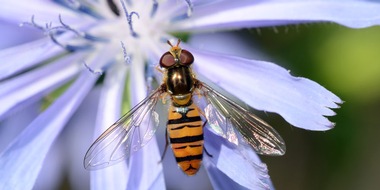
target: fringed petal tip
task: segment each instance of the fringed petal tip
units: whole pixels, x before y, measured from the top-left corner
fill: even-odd
[[[299,92],[303,93],[303,98],[308,98],[310,99],[308,104],[303,105],[305,108],[310,110],[310,114],[313,114],[315,118],[319,117],[319,120],[314,121],[314,124],[320,127],[316,127],[312,125],[304,127],[297,125],[293,124],[294,126],[302,128],[309,130],[322,131],[329,130],[335,127],[336,123],[329,121],[328,117],[336,115],[335,109],[339,109],[344,102],[336,95],[319,84],[309,79],[301,77],[292,77],[289,72],[289,77],[296,78],[300,81],[296,82],[304,83],[310,87],[303,89],[299,89]],[[317,96],[321,98],[317,98]],[[311,95],[314,94],[315,96]],[[303,113],[306,114],[308,113]]]
[[[200,51],[195,49],[190,49],[196,58],[195,69],[197,73],[206,77],[211,81],[249,105],[256,109],[280,114],[283,118],[291,124],[297,127],[312,130],[321,131],[331,129],[334,125],[324,116],[332,116],[336,113],[330,109],[338,108],[342,101],[339,97],[315,82],[305,78],[291,76],[289,71],[273,63],[262,61],[250,60],[232,56],[208,52],[204,50]]]

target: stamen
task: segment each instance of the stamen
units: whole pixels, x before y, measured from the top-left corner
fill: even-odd
[[[77,45],[63,44],[57,40],[54,33],[50,33],[48,34],[51,40],[56,44],[64,49],[65,49],[70,52],[74,52],[80,50],[84,50],[92,48],[92,45],[80,45],[82,46]]]
[[[86,34],[82,32],[80,32],[72,28],[68,25],[65,24],[62,19],[61,15],[59,15],[59,20],[62,26],[60,26],[52,27],[52,24],[46,25],[46,31],[49,36],[53,42],[65,49],[71,52],[79,50],[89,49],[93,46],[89,44],[80,45],[61,44],[56,38],[56,36],[66,31],[70,31],[76,34],[76,36],[86,39]]]
[[[123,51],[124,60],[126,64],[130,64],[131,60],[130,56],[128,55],[124,44],[122,41],[120,42],[122,47]]]
[[[153,0],[153,4],[151,12],[151,17],[154,17],[156,13],[158,8],[158,4],[157,0]]]
[[[135,15],[136,15],[139,20],[139,15],[138,13],[133,11],[129,14],[126,8],[126,6],[124,0],[120,0],[122,4],[123,8],[124,11],[128,22],[129,26],[132,36],[136,38],[139,37],[137,33],[133,30],[132,20],[132,16]]]
[[[103,70],[99,69],[98,70],[94,70],[90,67],[87,65],[85,61],[83,61],[83,65],[85,66],[87,70],[94,74],[98,75],[102,75],[103,74]]]
[[[66,29],[73,32],[74,33],[78,35],[76,36],[82,37],[84,39],[91,41],[107,41],[107,39],[99,37],[94,36],[89,34],[85,32],[81,32],[72,28],[68,25],[63,22],[61,15],[59,15],[59,20],[62,26]]]
[[[85,44],[81,45],[76,45],[64,44],[58,41],[57,36],[61,35],[66,32],[68,31],[72,32],[77,36],[85,40],[90,41],[94,41],[102,42],[107,41],[106,39],[94,36],[84,32],[81,32],[72,28],[68,25],[63,22],[61,15],[59,15],[59,21],[61,25],[62,26],[52,26],[52,22],[46,23],[44,27],[40,25],[35,22],[34,15],[32,15],[30,23],[26,22],[21,23],[20,26],[29,25],[30,25],[38,29],[43,31],[46,35],[48,35],[53,42],[68,51],[72,52],[77,50],[81,50],[88,49],[92,47],[92,44],[90,43]]]
[[[35,23],[34,16],[33,14],[31,17],[31,22],[23,22],[18,25],[21,27],[23,27],[25,25],[29,25],[34,27],[40,30],[44,31],[45,29],[45,28]]]

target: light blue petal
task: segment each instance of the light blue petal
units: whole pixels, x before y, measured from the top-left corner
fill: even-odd
[[[303,0],[288,0],[284,1],[272,0],[252,1],[247,0],[243,1],[225,1],[207,6],[198,7],[194,9],[194,14],[190,19],[184,20],[173,26],[172,30],[191,31],[209,31],[246,28],[257,27],[274,26],[292,24],[316,22],[334,22],[348,27],[357,28],[369,27],[380,24],[380,17],[379,13],[380,7],[380,3],[373,1],[347,0],[343,1],[336,0],[332,1],[312,0],[307,1]]]
[[[68,172],[65,172],[70,183],[70,189],[90,189],[90,172],[84,169],[83,164],[84,154],[90,145],[91,142],[93,142],[93,130],[96,123],[96,117],[98,109],[98,104],[100,97],[101,85],[96,85],[88,94],[81,104],[77,109],[66,125],[64,130],[54,144],[58,143],[62,143],[65,145],[60,150],[65,152],[64,158],[66,162],[65,163],[66,168],[64,169]],[[42,170],[40,174],[41,177]]]
[[[191,35],[187,43],[191,45],[191,46],[200,50],[204,50],[209,51],[216,52],[227,55],[232,55],[244,58],[253,59],[268,59],[268,56],[261,52],[259,47],[256,47],[257,45],[254,40],[247,40],[247,38],[234,31],[225,31],[227,32],[206,33],[202,33]]]
[[[57,55],[64,52],[62,48],[55,44],[48,38],[45,38],[38,40],[17,46],[11,48],[0,50],[0,58],[1,62],[0,67],[0,80],[39,64],[43,61],[47,59],[52,58]]]
[[[204,5],[213,3],[220,0],[194,0],[188,1],[184,0],[176,3],[174,3],[171,1],[164,1],[159,3],[158,6],[157,13],[155,17],[161,21],[165,22],[169,20],[172,20],[177,18],[181,19],[189,17],[193,16],[192,15],[192,11],[194,11],[194,7],[196,7]],[[149,10],[151,8],[145,7]]]
[[[40,103],[37,102],[28,106],[24,107],[25,108],[16,113],[5,119],[0,122],[0,152],[2,152],[22,130],[40,114]],[[13,127],[8,127],[11,126]]]
[[[241,58],[192,49],[186,48],[194,54],[195,60],[194,66],[197,73],[206,77],[214,83],[235,96],[255,109],[278,113],[287,121],[294,126],[311,130],[326,130],[331,129],[334,125],[325,116],[330,116],[335,114],[330,108],[338,108],[338,104],[343,102],[335,95],[318,84],[310,80],[304,78],[291,76],[289,72],[283,68],[272,63],[261,61],[249,60]]]
[[[121,114],[121,108],[124,89],[126,73],[126,67],[124,66],[116,65],[107,71],[105,80],[102,86],[100,99],[99,101],[97,117],[96,118],[95,133],[94,137],[96,138],[103,132],[112,124],[120,118]],[[100,170],[91,171],[91,189],[94,190],[105,190],[103,189],[115,190],[119,189],[122,190],[126,189],[128,178],[129,171],[126,162],[121,162],[117,164]]]
[[[143,148],[133,154],[130,161],[129,165],[130,169],[130,173],[128,181],[127,189],[165,189],[165,187],[162,164],[159,164],[161,158],[156,139],[154,136]],[[138,56],[133,57],[130,73],[131,95],[131,100],[132,105],[135,105],[145,98],[147,95],[146,87],[147,87],[144,74],[145,70],[144,62],[142,58]],[[154,186],[159,185],[161,186]]]
[[[72,25],[85,24],[83,23],[94,21],[91,17],[72,11],[69,9],[58,4],[53,1],[39,0],[34,0],[32,4],[28,1],[2,1],[0,8],[0,18],[9,22],[15,23],[19,24],[23,22],[30,22],[32,15],[35,15],[35,18],[38,23],[41,22],[42,25],[49,22],[53,21],[53,23],[58,23],[58,15],[61,15],[65,22],[69,23]],[[56,17],[55,21],[51,20]]]
[[[16,109],[19,107],[23,107],[31,103],[41,99],[41,97],[68,81],[80,71],[84,69],[80,62],[85,54],[83,53],[74,53],[76,54],[71,54],[58,60],[54,63],[36,69],[11,79],[0,82],[0,105],[2,105],[0,108],[0,119],[3,118],[8,111]]]
[[[5,151],[1,153],[0,158],[0,183],[4,189],[31,189],[33,186],[41,168],[47,153],[52,144],[68,120],[82,101],[95,82],[98,77],[85,70],[82,74],[62,96],[56,101],[43,113],[32,122],[13,142]]]
[[[66,158],[68,152],[64,151],[64,147],[69,146],[63,140],[62,138],[58,138],[52,145],[45,158],[40,172],[33,187],[33,190],[50,189],[58,189],[60,188],[62,184],[62,180],[65,177],[66,173],[61,171],[66,171],[67,167],[67,162]]]
[[[43,37],[43,35],[40,30],[39,32],[33,28],[29,28],[31,27],[21,29],[18,24],[10,23],[0,20],[1,31],[0,40],[0,50],[20,44],[32,41],[37,39]]]
[[[210,132],[208,128],[205,128],[204,132],[205,138],[205,147],[212,156],[210,157],[204,154],[204,164],[211,180],[214,189],[271,189],[271,183],[266,166],[262,163],[258,157],[253,151],[252,149],[247,147],[240,151],[234,147],[227,141],[214,133]]]

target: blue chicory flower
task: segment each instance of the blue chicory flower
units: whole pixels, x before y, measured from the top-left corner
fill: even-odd
[[[95,136],[97,136],[119,117],[125,82],[130,84],[131,103],[136,104],[147,95],[146,87],[154,77],[160,81],[160,74],[154,72],[154,68],[163,52],[167,51],[166,39],[175,39],[171,34],[183,32],[194,34],[201,32],[212,32],[236,29],[318,22],[332,22],[353,28],[362,28],[380,24],[379,3],[369,1],[349,0],[345,1],[291,0],[274,1],[270,0],[260,1],[195,0],[139,1],[128,0],[119,2],[108,1],[60,0],[48,1],[36,0],[32,3],[25,1],[2,1],[0,9],[0,25],[22,24],[21,28],[15,29],[23,36],[28,36],[29,31],[33,31],[33,37],[19,38],[15,33],[1,34],[0,40],[8,44],[6,48],[0,50],[0,119],[4,119],[27,105],[33,105],[54,90],[71,81],[69,88],[55,101],[32,121],[25,128],[0,155],[0,183],[4,189],[32,189],[36,181],[49,150],[69,120],[95,84],[99,77],[98,73],[107,73],[100,89],[99,107],[96,119]],[[287,70],[272,63],[246,59],[221,53],[214,53],[208,48],[199,49],[189,43],[183,45],[194,54],[196,60],[194,67],[196,73],[210,80],[254,108],[280,114],[286,121],[297,127],[312,130],[329,130],[335,125],[325,117],[335,115],[331,108],[337,108],[342,101],[335,95],[318,84],[305,78],[291,76]],[[204,164],[213,187],[217,189],[229,188],[273,189],[266,167],[252,150],[247,150],[248,155],[242,156],[228,146],[224,140],[206,129],[205,134],[206,147],[216,153],[213,158],[205,157]],[[164,189],[165,185],[160,158],[158,147],[155,138],[148,145],[133,155],[128,166],[124,163],[91,173],[91,189]],[[45,36],[34,35],[39,29]],[[13,126],[1,126],[8,129]]]

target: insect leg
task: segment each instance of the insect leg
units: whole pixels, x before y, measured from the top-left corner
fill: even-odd
[[[204,128],[208,121],[206,117],[204,112],[203,111],[203,110],[198,107],[197,108],[198,110],[201,115],[205,118],[205,122],[203,123],[202,128]],[[207,150],[205,146],[204,147],[205,152],[209,157],[213,157],[212,154],[210,154]]]
[[[208,156],[212,158],[214,156],[208,152],[205,146],[204,148],[205,152],[207,155]]]
[[[212,158],[214,156],[208,152],[205,146],[204,147],[205,153],[210,157]],[[207,123],[207,118],[202,127],[203,129]]]
[[[163,160],[167,150],[169,144],[168,139],[168,133],[166,129],[165,134],[165,147],[163,153],[161,157],[161,161],[159,162],[160,164]]]

